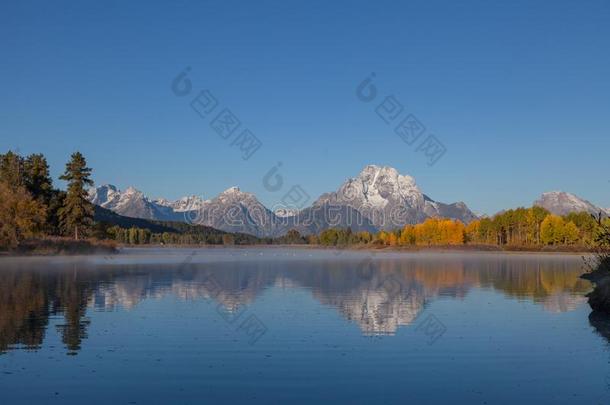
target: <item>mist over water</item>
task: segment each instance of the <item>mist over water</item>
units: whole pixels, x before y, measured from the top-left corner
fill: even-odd
[[[129,249],[115,256],[14,258],[0,258],[0,389],[8,403],[54,402],[63,403],[189,403],[311,401],[362,403],[448,402],[457,397],[472,402],[605,403],[610,396],[610,354],[604,320],[590,318],[585,296],[592,286],[580,278],[582,263],[580,256],[488,253],[385,253],[279,248],[212,248],[208,249]]]

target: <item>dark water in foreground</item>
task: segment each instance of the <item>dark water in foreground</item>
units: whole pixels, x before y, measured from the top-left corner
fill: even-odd
[[[591,285],[580,278],[582,260],[577,256],[429,253],[413,254],[264,249],[133,250],[115,257],[0,259],[0,404],[38,403],[111,404],[189,403],[466,403],[610,403],[610,327],[605,319],[592,318],[584,297]]]

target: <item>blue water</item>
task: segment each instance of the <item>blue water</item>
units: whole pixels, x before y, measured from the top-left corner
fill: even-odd
[[[132,249],[112,257],[0,258],[0,403],[114,404],[219,403],[504,403],[610,403],[610,321],[592,317],[585,296],[592,286],[578,277],[582,270],[580,256],[483,253],[376,253],[282,248],[204,249]]]

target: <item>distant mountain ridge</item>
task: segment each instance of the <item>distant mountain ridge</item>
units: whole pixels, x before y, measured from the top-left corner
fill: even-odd
[[[204,203],[203,199],[197,196],[186,196],[174,201],[170,201],[163,198],[159,198],[152,201],[152,202],[160,206],[172,208],[174,212],[185,212],[189,211],[198,210],[202,207]]]
[[[568,192],[556,191],[552,191],[543,193],[540,198],[533,202],[535,206],[539,206],[546,209],[550,212],[557,215],[565,215],[576,212],[587,212],[594,215],[601,213],[605,215],[610,215],[610,209],[600,207],[582,198]]]
[[[110,210],[118,214],[129,217],[153,220],[172,221],[184,221],[184,212],[200,209],[203,204],[203,200],[197,196],[185,197],[175,201],[171,201],[164,199],[159,199],[151,200],[140,191],[130,186],[123,192],[113,185],[106,184],[89,190],[89,201],[94,204]]]
[[[253,244],[261,241],[253,235],[241,233],[229,233],[212,227],[201,225],[193,225],[180,221],[160,221],[124,216],[95,204],[94,209],[94,220],[101,223],[105,223],[108,226],[117,226],[121,228],[126,229],[134,227],[148,230],[152,233],[164,233],[189,235],[200,240],[204,240],[208,244],[220,244],[223,240],[223,236],[228,235],[232,237],[233,243],[238,244]]]
[[[295,229],[304,234],[315,234],[332,227],[349,227],[356,231],[364,230],[374,232],[381,229],[390,230],[409,224],[419,223],[430,217],[444,217],[460,220],[467,223],[478,217],[462,202],[448,204],[435,201],[421,192],[411,176],[400,174],[396,169],[385,166],[367,165],[356,177],[346,180],[337,191],[323,194],[311,206],[300,210],[293,207],[281,207],[272,212],[261,203],[254,194],[241,191],[238,187],[231,187],[209,201],[195,196],[186,197],[173,201],[161,198],[151,199],[135,188],[130,187],[123,191],[112,185],[103,185],[89,190],[89,201],[124,216],[163,221],[181,221],[208,226],[228,232],[240,232],[262,237],[281,236],[291,229]]]
[[[281,234],[277,232],[278,217],[261,203],[254,194],[242,191],[237,187],[230,187],[211,200],[206,200],[198,211],[190,211],[188,221],[192,223],[206,225],[229,232],[247,233],[259,237],[265,237],[280,236]]]
[[[421,192],[412,176],[402,175],[395,169],[385,166],[367,165],[357,177],[348,179],[336,192],[323,194],[312,206],[319,206],[325,204],[336,206],[348,206],[356,209],[378,229],[390,230],[406,224],[413,224],[421,222],[430,217],[444,217],[461,220],[466,223],[476,219],[476,215],[462,202],[450,204],[436,202]]]

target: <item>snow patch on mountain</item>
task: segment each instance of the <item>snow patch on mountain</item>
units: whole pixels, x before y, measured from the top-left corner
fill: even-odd
[[[407,175],[400,175],[396,169],[389,167],[382,167],[374,165],[368,165],[361,171],[357,177],[349,179],[341,186],[337,192],[328,194],[319,199],[316,203],[320,204],[329,201],[347,204],[356,207],[367,207],[371,208],[382,209],[394,202],[400,202],[412,207],[423,207],[423,195],[419,190],[413,178]]]
[[[247,233],[260,237],[275,236],[277,221],[276,216],[261,203],[258,200],[254,194],[247,192],[243,192],[239,188],[234,186],[229,188],[221,193],[216,197],[203,203],[199,212],[197,224],[210,226],[224,231],[231,232]]]
[[[171,201],[164,198],[158,198],[152,201],[157,205],[171,208],[176,212],[185,212],[197,210],[200,210],[204,204],[205,200],[203,198],[193,195],[191,196],[186,196],[174,201]]]
[[[110,184],[106,184],[89,190],[88,195],[89,201],[95,204],[124,216],[147,219],[158,220],[184,220],[184,212],[189,211],[191,207],[199,207],[202,203],[198,197],[185,197],[176,201],[169,201],[165,199],[157,199],[153,201],[140,191],[133,187],[129,187],[123,191],[119,190],[116,186]]]
[[[294,217],[295,216],[299,213],[299,209],[282,208],[278,208],[274,210],[274,213],[277,217],[282,218]]]
[[[587,212],[596,215],[600,213],[610,215],[610,210],[598,206],[574,194],[561,191],[544,192],[539,199],[534,202],[534,205],[539,206],[546,209],[550,212],[557,215],[566,215],[575,212]]]
[[[424,195],[418,187],[413,177],[400,174],[395,168],[384,166],[368,165],[361,171],[357,177],[349,179],[339,188],[337,192],[324,194],[313,204],[320,206],[324,204],[349,206],[356,209],[369,219],[377,227],[381,229],[394,229],[409,223],[418,223],[429,217],[444,217],[458,219],[464,222],[469,222],[476,218],[464,203],[444,204],[433,200]]]
[[[254,194],[241,191],[239,187],[230,187],[211,200],[205,200],[196,196],[189,196],[173,201],[162,198],[151,200],[137,189],[130,187],[122,192],[112,185],[103,185],[89,191],[89,201],[125,216],[149,219],[187,221],[194,224],[205,225],[229,232],[241,232],[265,237],[282,235],[291,229],[296,229],[304,234],[318,233],[331,227],[350,228],[355,231],[365,230],[373,232],[380,229],[392,230],[408,224],[419,223],[430,217],[441,217],[457,219],[467,223],[477,218],[463,202],[448,204],[435,201],[422,193],[412,176],[400,174],[394,167],[367,165],[356,177],[346,180],[337,191],[324,194],[317,199],[312,206],[301,209],[290,207],[281,207],[272,212],[259,202]]]

